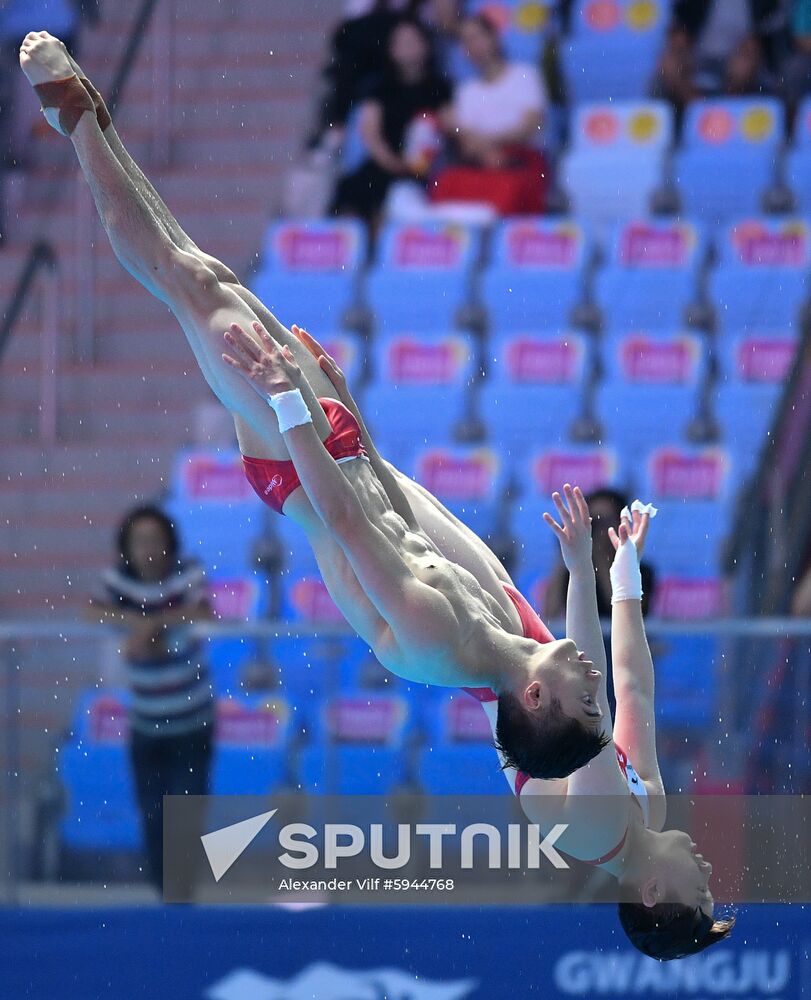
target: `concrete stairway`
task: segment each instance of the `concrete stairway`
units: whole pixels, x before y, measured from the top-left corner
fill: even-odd
[[[114,526],[132,503],[159,495],[166,486],[174,453],[190,439],[195,405],[212,399],[175,320],[118,265],[96,220],[67,139],[38,128],[33,150],[36,167],[8,182],[9,238],[0,252],[0,304],[8,303],[32,238],[47,238],[56,249],[59,261],[58,441],[43,447],[37,430],[40,401],[40,331],[45,308],[44,283],[29,299],[0,368],[0,620],[77,618],[100,569],[111,562]],[[243,275],[254,261],[268,220],[278,212],[280,180],[299,150],[313,112],[313,97],[330,27],[339,11],[327,0],[300,0],[294,5],[253,0],[162,0],[141,48],[115,119],[123,139],[194,240]],[[19,773],[29,776],[47,763],[50,741],[74,712],[73,693],[101,675],[96,644],[73,643],[15,643],[11,671],[20,671],[24,718]],[[135,5],[104,4],[105,23],[83,34],[83,68],[104,93],[126,43]],[[168,162],[156,163],[151,118],[156,109],[170,120]],[[156,77],[166,85],[157,104],[153,84]],[[0,662],[0,705],[7,691]]]
[[[58,375],[58,445],[44,450],[38,440],[40,330],[43,295],[32,296],[0,368],[0,532],[3,553],[13,558],[0,575],[0,615],[5,618],[45,613],[54,594],[61,594],[69,574],[77,602],[92,574],[110,558],[110,529],[135,499],[156,494],[164,487],[171,456],[189,437],[193,405],[210,397],[177,324],[117,263],[90,207],[65,139],[48,132],[39,137],[36,159],[42,166],[14,180],[10,192],[10,241],[0,253],[0,302],[7,302],[31,239],[43,235],[56,246],[60,263],[60,363]],[[278,211],[280,177],[293,161],[312,113],[312,102],[333,10],[327,0],[302,0],[293,7],[254,0],[163,0],[142,45],[115,120],[121,135],[183,225],[198,244],[244,275],[255,259],[267,221]],[[106,5],[107,21],[83,37],[82,66],[104,91],[126,42],[134,5]],[[168,81],[170,166],[150,164],[153,78],[157,72]],[[169,29],[171,64],[161,68],[155,34]],[[95,347],[93,363],[81,359],[77,346],[88,341],[91,324]],[[81,224],[91,237],[82,241]]]

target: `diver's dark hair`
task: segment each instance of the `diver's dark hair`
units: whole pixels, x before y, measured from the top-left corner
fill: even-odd
[[[605,734],[589,730],[583,723],[564,714],[560,701],[554,698],[548,706],[532,712],[524,708],[517,696],[510,692],[499,694],[496,733],[496,747],[503,759],[503,768],[512,767],[534,778],[544,779],[563,778],[585,765],[600,753],[611,741]]]
[[[649,907],[641,903],[622,902],[618,904],[619,919],[622,927],[632,944],[647,956],[663,961],[681,958],[698,953],[730,936],[736,920],[735,916],[725,919],[715,920],[698,909],[684,904],[662,903]]]
[[[180,547],[178,534],[173,522],[160,508],[152,504],[145,504],[130,510],[123,519],[118,530],[117,546],[120,562],[121,571],[130,576],[136,575],[131,562],[131,555],[130,551],[132,530],[139,521],[146,520],[152,520],[159,523],[164,535],[166,555],[172,564],[177,563]]]

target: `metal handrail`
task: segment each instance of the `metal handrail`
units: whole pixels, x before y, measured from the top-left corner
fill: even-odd
[[[667,619],[647,618],[645,622],[646,633],[652,637],[669,637],[687,635],[735,636],[745,638],[790,638],[811,636],[811,618],[773,617],[711,619],[681,622]],[[305,623],[268,620],[260,622],[207,622],[189,626],[191,632],[198,638],[249,638],[267,639],[296,637],[351,638],[357,634],[347,625],[342,623]],[[27,639],[61,639],[98,636],[101,632],[110,632],[115,626],[70,621],[60,622],[22,621],[0,623],[0,641]],[[553,634],[565,635],[565,620],[559,619],[547,623]],[[603,634],[610,635],[610,621],[602,621]]]
[[[52,268],[56,266],[56,256],[52,245],[44,240],[37,240],[30,249],[26,263],[10,298],[8,307],[4,310],[2,322],[0,326],[0,361],[31,290],[40,267],[46,266]],[[141,43],[158,0],[143,0],[139,11],[133,23],[126,46],[113,79],[109,93],[108,106],[112,113],[118,105],[136,58]],[[63,185],[62,191],[67,190],[67,185]]]

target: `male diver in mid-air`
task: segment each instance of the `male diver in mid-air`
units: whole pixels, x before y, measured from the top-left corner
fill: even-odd
[[[706,884],[710,869],[693,853],[687,834],[659,833],[665,817],[653,800],[661,789],[653,735],[652,672],[634,581],[635,540],[644,543],[648,514],[622,525],[615,539],[626,596],[616,597],[613,641],[619,689],[628,691],[613,731],[637,757],[638,773],[614,747],[604,679],[605,656],[597,607],[588,512],[580,489],[553,495],[561,524],[544,515],[560,541],[570,569],[566,640],[555,641],[487,546],[422,489],[380,458],[356,410],[340,399],[340,376],[311,337],[285,329],[229,269],[194,245],[125,150],[101,98],[56,38],[34,31],[22,43],[20,65],[37,92],[50,125],[70,138],[114,251],[125,268],[176,315],[210,387],[233,415],[247,475],[260,498],[301,525],[314,551],[329,592],[348,621],[390,671],[410,681],[474,689],[492,718],[501,759],[529,817],[544,825],[544,803],[607,794],[629,804],[595,825],[582,842],[562,845],[567,852],[607,868],[640,893],[634,912],[649,910],[653,922],[623,920],[636,945],[663,959],[696,951],[729,934],[729,922],[713,922]],[[649,800],[627,794],[635,777],[652,793]],[[224,332],[230,354],[222,354]]]
[[[28,34],[21,48],[20,65],[39,96],[49,124],[70,137],[114,251],[125,268],[173,311],[211,388],[233,415],[248,477],[260,498],[301,525],[315,554],[327,588],[342,613],[387,669],[408,680],[439,685],[492,688],[499,696],[498,740],[507,757],[532,777],[563,777],[597,757],[609,738],[604,731],[606,706],[597,703],[600,674],[579,650],[602,650],[594,589],[575,583],[570,593],[570,638],[542,645],[524,634],[532,609],[497,567],[485,545],[446,519],[425,495],[364,448],[357,420],[335,396],[334,387],[314,357],[223,264],[197,249],[124,149],[100,96],[71,60],[63,44],[45,31]],[[269,335],[301,373],[300,385],[291,390],[282,379],[266,388],[264,397],[222,359],[223,331],[246,352],[261,352]]]

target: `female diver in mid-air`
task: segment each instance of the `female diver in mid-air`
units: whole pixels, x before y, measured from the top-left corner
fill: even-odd
[[[567,639],[554,641],[486,545],[421,489],[382,460],[352,409],[335,397],[328,358],[316,362],[305,335],[288,332],[226,266],[195,247],[124,148],[101,98],[55,37],[34,31],[22,43],[20,65],[39,96],[49,124],[71,140],[114,251],[125,268],[174,312],[212,389],[233,415],[248,477],[261,499],[303,526],[330,593],[348,621],[390,671],[412,681],[478,689],[494,720],[498,748],[531,819],[544,825],[543,799],[560,802],[609,792],[622,802],[636,772],[618,770],[604,680],[605,661],[590,554],[590,527],[582,493],[569,487],[554,499],[562,524],[553,524],[572,570],[567,600]],[[708,871],[693,854],[687,834],[657,833],[664,821],[651,795],[649,825],[628,805],[623,823],[613,816],[607,831],[595,823],[580,843],[563,845],[567,852],[607,867],[640,892],[635,921],[622,919],[633,941],[645,951],[666,959],[696,951],[729,934],[729,922],[713,922],[706,886]],[[617,710],[617,731],[644,763],[640,770],[653,792],[661,791],[653,743],[652,672],[630,567],[629,524],[623,524],[617,539],[619,564],[625,564],[627,598],[617,600],[614,627],[614,648],[628,665],[617,673],[629,693],[627,711]],[[602,850],[607,833],[618,832],[616,850]],[[635,535],[644,541],[646,515],[635,524]],[[232,352],[223,364],[222,331]]]

